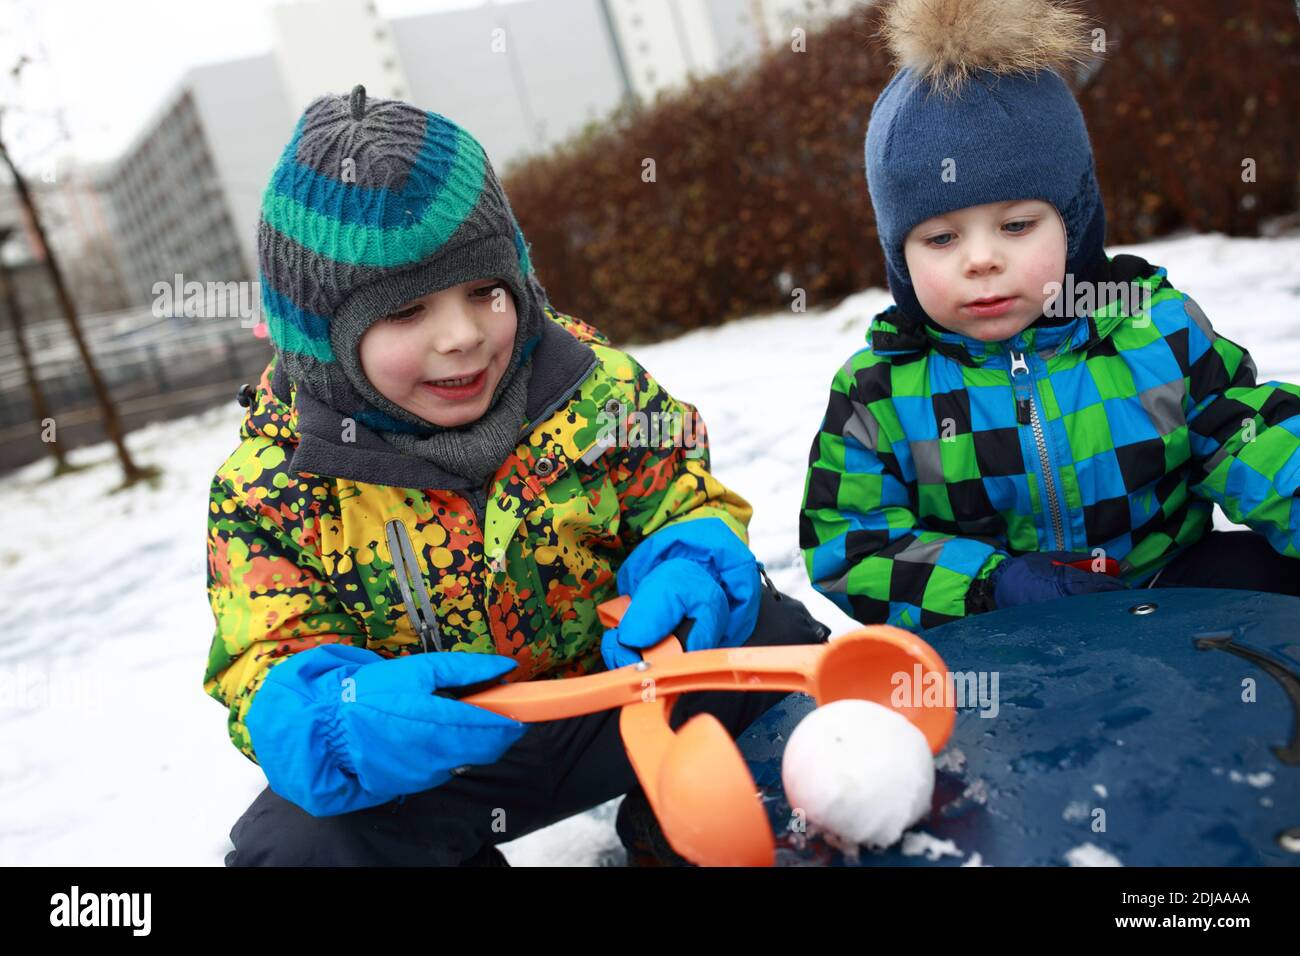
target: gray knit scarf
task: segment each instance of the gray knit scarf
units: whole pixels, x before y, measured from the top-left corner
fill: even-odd
[[[425,437],[406,432],[378,431],[379,435],[402,452],[431,461],[447,471],[465,478],[481,486],[494,474],[518,443],[526,417],[526,403],[532,370],[532,357],[530,354],[511,375],[508,371],[498,384],[488,409],[478,420],[462,426],[446,428],[431,425],[432,433]],[[520,351],[520,338],[517,334],[513,367]]]

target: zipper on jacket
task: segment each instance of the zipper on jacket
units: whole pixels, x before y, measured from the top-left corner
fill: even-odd
[[[1057,489],[1054,480],[1043,427],[1033,395],[1032,377],[1024,353],[1011,350],[1010,355],[1012,364],[1011,373],[1017,398],[1017,422],[1031,426],[1044,480],[1044,484],[1055,540],[1055,550],[1064,550],[1063,523]],[[1024,375],[1023,389],[1015,380],[1019,375]]]
[[[386,534],[393,565],[408,617],[420,638],[424,653],[430,653],[430,641],[438,651],[444,650],[436,618],[433,611],[420,567],[415,555],[405,523],[399,517],[386,522]]]
[[[476,516],[479,528],[485,534],[484,528],[488,490],[491,484],[491,478],[486,485],[468,492],[468,497]]]

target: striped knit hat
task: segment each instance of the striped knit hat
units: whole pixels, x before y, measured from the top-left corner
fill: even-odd
[[[368,99],[359,84],[348,97],[327,94],[314,100],[301,116],[264,193],[258,230],[261,301],[279,362],[294,382],[324,404],[386,435],[428,436],[442,429],[381,396],[362,372],[357,346],[370,325],[410,300],[474,279],[495,278],[505,283],[514,296],[519,323],[511,361],[494,394],[486,419],[503,394],[521,392],[517,371],[540,340],[546,295],[533,272],[525,240],[483,148],[468,132],[442,116],[397,100]]]

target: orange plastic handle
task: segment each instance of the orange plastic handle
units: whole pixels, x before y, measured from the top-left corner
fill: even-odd
[[[944,664],[935,651],[916,635],[898,628],[878,625],[866,627],[826,644],[746,647],[685,652],[673,634],[643,653],[643,663],[580,677],[504,684],[464,697],[463,701],[524,722],[557,720],[643,702],[651,695],[661,698],[699,690],[787,691],[808,693],[820,705],[849,696],[889,704],[892,675],[914,670],[945,672]],[[935,754],[941,750],[949,735],[956,715],[952,708],[897,707],[924,732]],[[598,606],[601,622],[614,627],[631,600],[625,595]]]

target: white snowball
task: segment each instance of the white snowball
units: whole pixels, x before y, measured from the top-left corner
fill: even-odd
[[[890,708],[865,700],[843,699],[815,709],[797,725],[788,742],[783,756],[782,775],[786,796],[792,808],[803,810],[808,822],[850,843],[886,847],[898,841],[906,828],[929,813],[934,785],[934,761],[924,735],[909,720]]]

